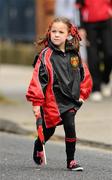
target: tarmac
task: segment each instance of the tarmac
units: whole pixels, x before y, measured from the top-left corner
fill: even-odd
[[[10,133],[30,135],[32,135],[36,134],[35,119],[34,115],[33,115],[31,103],[27,102],[25,96],[29,83],[30,80],[32,76],[33,68],[29,66],[13,65],[9,65],[1,64],[0,67],[0,95],[4,96],[3,100],[0,101],[0,131],[4,131]],[[112,150],[112,96],[109,98],[105,98],[100,102],[93,102],[89,100],[85,101],[83,105],[77,113],[76,116],[76,129],[78,141],[79,143],[92,146],[101,147],[107,149]],[[56,140],[62,140],[64,139],[64,135],[63,126],[58,126],[55,131],[54,138]]]

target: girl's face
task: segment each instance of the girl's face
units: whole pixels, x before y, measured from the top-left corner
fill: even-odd
[[[51,40],[54,45],[58,46],[59,49],[63,51],[65,50],[65,43],[68,36],[68,28],[66,24],[62,22],[54,22],[52,25],[51,29],[51,33],[50,34]]]

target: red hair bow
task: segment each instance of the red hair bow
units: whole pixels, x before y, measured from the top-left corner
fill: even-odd
[[[80,42],[81,40],[81,38],[78,31],[77,27],[76,27],[73,25],[72,24],[70,31],[72,36],[75,37],[76,36],[77,37]]]

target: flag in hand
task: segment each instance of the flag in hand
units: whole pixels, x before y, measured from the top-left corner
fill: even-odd
[[[42,144],[44,144],[45,143],[43,131],[42,122],[42,118],[40,117],[36,120],[37,132],[38,132],[38,136]]]
[[[45,144],[44,133],[43,135],[42,121],[43,121],[41,117],[40,117],[36,120],[37,132],[38,132],[38,136],[41,142],[43,147],[44,159],[44,163],[47,164],[46,156],[44,144]]]

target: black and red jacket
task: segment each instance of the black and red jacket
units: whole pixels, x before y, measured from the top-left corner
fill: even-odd
[[[112,18],[112,0],[76,0],[76,6],[80,9],[82,17],[82,20],[85,22],[98,22],[107,20],[111,18]]]
[[[37,61],[29,87],[27,92],[26,97],[28,101],[31,101],[34,106],[39,105],[37,106],[42,106],[46,127],[51,127],[55,126],[61,122],[60,114],[61,114],[73,108],[77,110],[81,107],[81,103],[78,98],[82,98],[83,100],[87,99],[92,89],[92,80],[88,69],[86,65],[81,63],[81,61],[79,61],[78,67],[74,69],[71,64],[71,58],[72,58],[77,55],[78,56],[77,52],[73,49],[68,50],[64,53],[58,49],[50,42],[49,43],[49,47],[45,48],[40,54]]]

